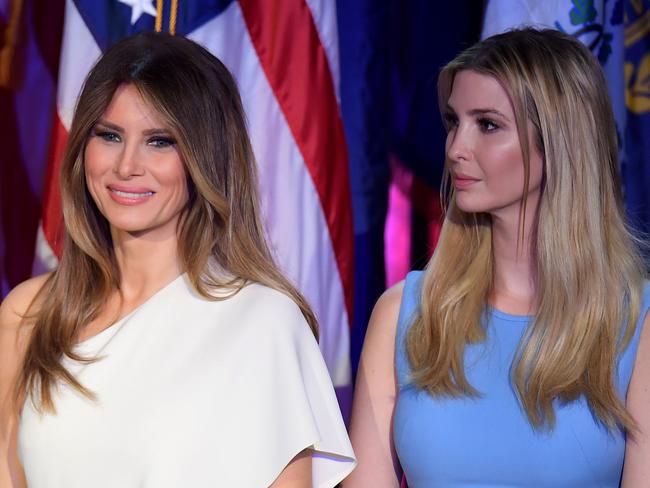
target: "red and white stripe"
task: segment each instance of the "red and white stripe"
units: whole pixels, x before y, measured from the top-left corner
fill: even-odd
[[[259,168],[263,215],[272,248],[282,268],[305,295],[313,307],[321,327],[321,348],[335,385],[344,386],[350,384],[349,345],[349,327],[352,307],[353,271],[353,234],[347,156],[337,91],[339,73],[335,0],[286,0],[282,2],[268,2],[264,0],[241,0],[233,3],[221,14],[192,32],[188,37],[203,45],[223,61],[237,79],[247,116],[252,143]],[[51,147],[42,225],[37,250],[38,257],[51,267],[54,255],[60,255],[60,243],[57,239],[61,218],[57,180],[58,168],[77,97],[86,75],[100,55],[100,50],[72,1],[67,0],[64,39],[59,78],[58,111]]]

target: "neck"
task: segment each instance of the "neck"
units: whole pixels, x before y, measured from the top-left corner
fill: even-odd
[[[534,257],[531,251],[534,215],[526,215],[523,237],[520,230],[518,212],[512,212],[512,215],[492,214],[492,237],[494,268],[494,277],[493,290],[490,299],[491,304],[496,308],[507,312],[524,315],[534,313],[536,306],[535,268]]]
[[[113,232],[113,240],[116,257],[121,274],[120,288],[123,299],[127,302],[135,302],[156,292],[181,274],[182,270],[177,251],[177,239],[175,234],[160,238],[153,239],[146,236],[139,236],[123,232]]]

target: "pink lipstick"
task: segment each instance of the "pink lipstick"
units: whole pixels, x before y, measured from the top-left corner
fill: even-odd
[[[455,188],[459,190],[468,188],[480,180],[464,174],[460,173],[455,173],[453,176],[453,183]]]
[[[110,196],[112,200],[119,204],[129,206],[142,204],[149,200],[149,199],[156,193],[146,188],[140,187],[128,187],[116,185],[110,185],[107,187]]]

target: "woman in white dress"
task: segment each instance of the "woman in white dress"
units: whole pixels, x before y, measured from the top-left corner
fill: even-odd
[[[63,257],[56,271],[23,283],[12,291],[0,307],[0,487],[60,488],[115,487],[333,487],[353,469],[354,459],[331,384],[316,342],[317,324],[307,302],[277,269],[265,241],[258,210],[255,165],[236,84],[224,66],[209,52],[187,39],[147,32],[122,41],[105,53],[88,77],[77,106],[60,175],[65,232]]]

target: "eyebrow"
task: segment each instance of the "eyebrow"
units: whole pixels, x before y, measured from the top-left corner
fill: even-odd
[[[494,108],[476,108],[469,111],[468,114],[472,116],[483,115],[495,115],[507,121],[511,121],[508,117],[501,112]],[[446,110],[451,112],[456,113],[453,107],[449,104],[446,105]]]
[[[107,121],[100,118],[95,125],[100,125],[107,128],[115,131],[119,133],[124,133],[125,129],[120,126]],[[148,129],[141,133],[146,136],[155,135],[169,135],[170,131],[164,128],[154,128]]]

